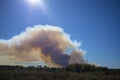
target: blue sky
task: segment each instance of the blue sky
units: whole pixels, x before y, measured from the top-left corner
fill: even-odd
[[[70,34],[73,41],[74,39],[82,42],[82,44],[81,48],[88,52],[86,54],[85,56],[88,61],[91,62],[105,66],[111,67],[120,68],[120,62],[119,64],[120,58],[120,35],[119,37],[120,31],[120,1],[118,0],[45,0],[46,4],[48,8],[46,12],[45,12],[39,8],[31,8],[26,2],[25,4],[25,0],[1,0],[0,3],[0,39],[9,39],[13,36],[16,35],[25,30],[28,26],[32,26],[40,24],[45,24],[56,25],[62,27],[66,33]]]

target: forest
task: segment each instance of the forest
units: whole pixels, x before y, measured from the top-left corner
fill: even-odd
[[[0,80],[120,80],[120,69],[110,69],[106,67],[97,66],[88,64],[72,64],[65,67],[59,68],[54,67],[40,66],[26,66],[28,67],[18,65],[14,66],[6,65],[0,65]]]

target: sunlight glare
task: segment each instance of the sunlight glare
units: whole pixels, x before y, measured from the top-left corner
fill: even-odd
[[[44,2],[43,4],[43,0],[27,0],[28,3],[32,6],[43,6]]]

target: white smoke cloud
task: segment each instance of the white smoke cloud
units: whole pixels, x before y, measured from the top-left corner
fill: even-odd
[[[0,40],[0,56],[9,56],[9,60],[10,59],[18,61],[28,62],[33,61],[42,61],[49,65],[50,66],[65,66],[69,64],[77,63],[81,64],[86,62],[83,55],[84,55],[84,53],[80,48],[79,50],[80,44],[80,43],[76,41],[72,41],[70,38],[70,35],[69,35],[63,31],[63,29],[57,26],[47,25],[37,25],[33,27],[29,27],[24,31],[18,35],[12,37],[11,39],[7,40]],[[66,51],[69,47],[71,51]]]

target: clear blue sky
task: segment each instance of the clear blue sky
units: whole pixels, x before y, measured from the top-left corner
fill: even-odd
[[[120,1],[118,0],[45,0],[46,3],[49,9],[49,13],[44,13],[42,10],[37,8],[31,9],[29,5],[27,5],[24,1],[26,0],[0,0],[0,39],[8,39],[17,34],[25,30],[26,27],[41,24],[45,24],[56,25],[62,27],[66,33],[70,34],[72,39],[75,40],[83,42],[81,48],[88,52],[86,54],[85,56],[88,61],[105,66],[111,67],[120,68]]]

